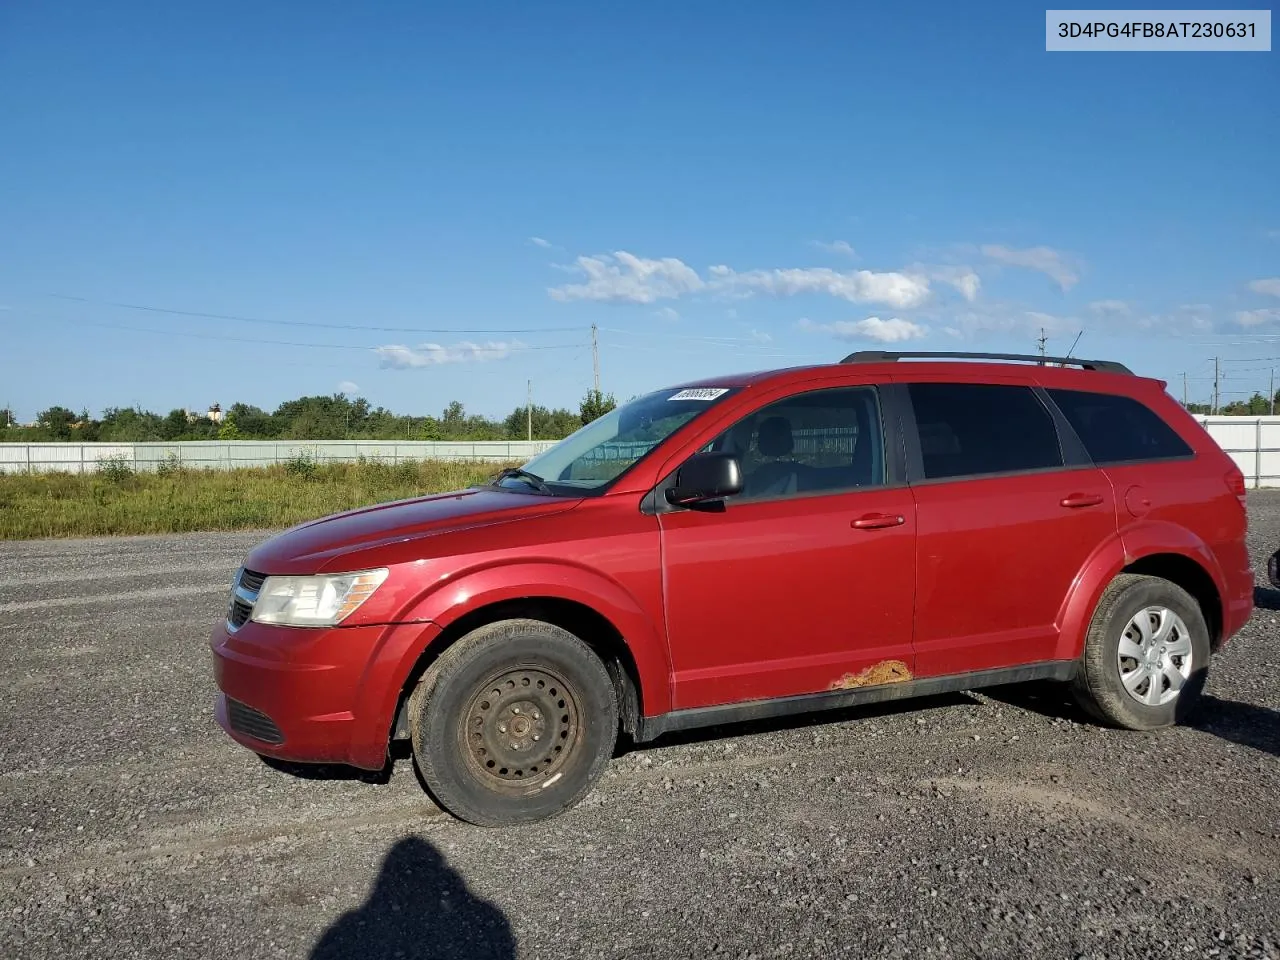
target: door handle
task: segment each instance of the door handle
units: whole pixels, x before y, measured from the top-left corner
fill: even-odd
[[[868,514],[851,521],[851,527],[857,529],[877,529],[901,525],[906,521],[902,515]]]
[[[1092,494],[1074,493],[1064,498],[1060,502],[1061,506],[1067,508],[1077,508],[1091,506],[1101,504],[1104,499],[1102,495],[1096,494]]]

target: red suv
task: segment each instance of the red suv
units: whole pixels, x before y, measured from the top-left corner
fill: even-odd
[[[355,510],[298,526],[253,548],[235,577],[228,613],[211,637],[218,688],[216,718],[233,739],[263,756],[382,769],[393,739],[408,739],[423,780],[440,806],[473,824],[501,825],[547,818],[577,803],[599,778],[621,735],[640,743],[674,730],[1036,679],[1064,680],[1099,721],[1147,730],[1178,722],[1200,694],[1211,654],[1242,627],[1252,611],[1254,579],[1246,549],[1245,489],[1241,470],[1157,382],[1111,362],[1004,355],[863,352],[835,364],[714,378],[643,395],[589,424],[518,469],[503,470],[489,485]]]

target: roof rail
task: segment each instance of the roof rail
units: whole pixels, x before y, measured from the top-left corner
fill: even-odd
[[[1116,361],[1096,360],[1028,354],[1017,354],[941,351],[897,352],[868,350],[855,352],[842,359],[841,363],[862,363],[891,362],[906,358],[993,360],[1030,362],[1040,365],[1052,364],[1077,366],[1089,370],[1132,375],[1132,371],[1124,365]]]

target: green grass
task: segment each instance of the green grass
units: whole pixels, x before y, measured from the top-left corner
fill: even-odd
[[[96,475],[0,475],[0,540],[279,528],[356,507],[462,488],[491,478],[505,464],[422,461],[398,463],[318,464],[305,459],[270,468],[231,470],[187,470],[164,464],[160,473],[133,473],[127,466],[115,465]]]

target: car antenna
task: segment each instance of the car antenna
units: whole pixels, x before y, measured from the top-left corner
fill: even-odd
[[[1081,329],[1074,340],[1070,349],[1066,354],[1066,358],[1071,358],[1075,348],[1079,341],[1084,331]]]

